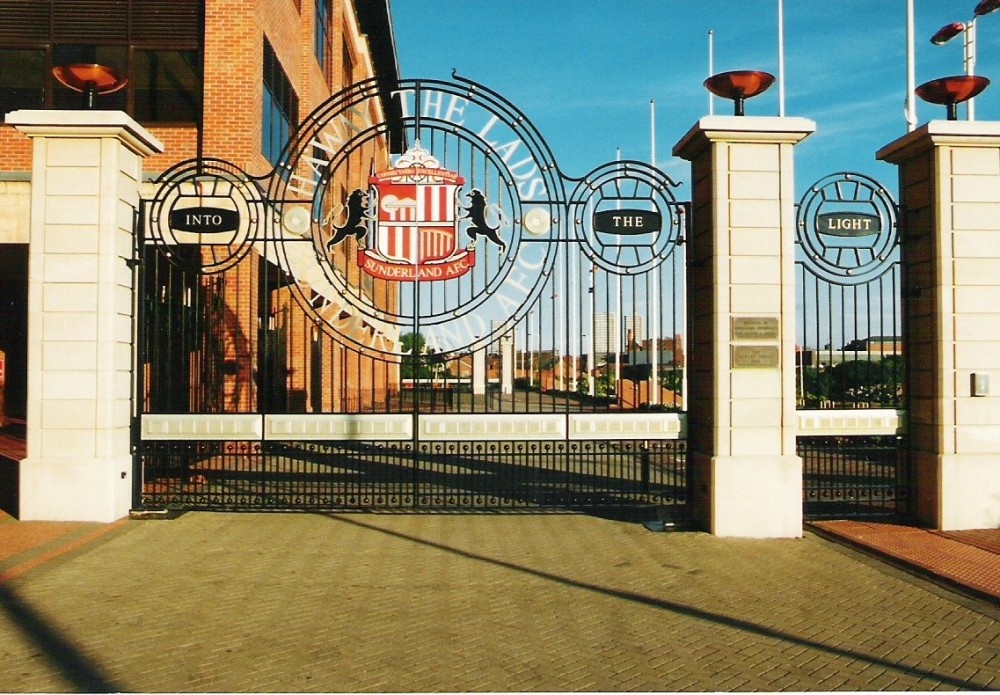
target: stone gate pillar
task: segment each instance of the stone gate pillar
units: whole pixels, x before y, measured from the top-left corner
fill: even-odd
[[[693,482],[690,503],[696,518],[711,533],[722,536],[765,537],[800,537],[802,533],[802,465],[796,453],[795,370],[795,276],[794,269],[795,205],[793,147],[816,129],[808,119],[710,116],[701,119],[673,148],[674,154],[692,162],[693,225],[688,245],[688,454]]]
[[[163,149],[158,140],[122,112],[105,111],[18,111],[8,114],[5,121],[33,138],[33,156],[29,247],[27,457],[20,465],[20,519],[110,521],[127,515],[131,506],[130,400],[132,385],[132,271],[125,261],[133,256],[134,213],[139,203],[142,158]]]
[[[939,530],[1000,528],[1000,122],[933,121],[880,149],[876,157],[899,166],[901,244],[904,282],[904,352],[907,368],[907,398],[910,459],[915,475],[916,512],[921,522]]]

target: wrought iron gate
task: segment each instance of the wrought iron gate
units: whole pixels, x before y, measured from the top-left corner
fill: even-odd
[[[162,175],[140,214],[136,462],[136,504],[147,507],[274,509],[612,509],[674,517],[685,507],[687,478],[682,436],[683,362],[683,245],[687,207],[673,198],[670,179],[644,162],[616,160],[579,179],[563,176],[538,131],[511,103],[481,85],[456,77],[451,81],[405,81],[386,105],[374,82],[356,84],[325,103],[303,122],[271,175],[256,179],[228,161],[201,159],[180,163]]]
[[[902,283],[896,205],[886,189],[870,177],[855,173],[838,173],[823,178],[809,188],[800,203],[797,218],[797,288],[799,292],[797,383],[799,418],[798,451],[804,462],[804,513],[806,518],[902,516],[908,514],[911,495],[911,478],[906,455],[904,395],[904,349],[901,326]]]

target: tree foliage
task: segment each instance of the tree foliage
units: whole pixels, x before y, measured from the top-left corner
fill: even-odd
[[[806,407],[820,407],[827,404],[845,406],[862,403],[869,405],[888,407],[897,407],[901,402],[904,377],[904,361],[902,356],[892,355],[878,361],[852,360],[828,367],[806,367],[801,374],[802,382],[800,386]]]
[[[400,338],[403,355],[401,363],[401,376],[405,379],[421,379],[433,377],[433,370],[430,365],[430,361],[425,353],[426,339],[419,333],[404,333]]]

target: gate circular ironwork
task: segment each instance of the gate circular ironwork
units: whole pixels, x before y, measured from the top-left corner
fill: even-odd
[[[561,243],[578,242],[594,263],[613,273],[641,274],[669,255],[669,243],[678,237],[679,223],[668,188],[675,184],[653,167],[636,162],[605,163],[581,182],[561,175],[549,148],[531,122],[506,99],[486,87],[457,76],[452,81],[404,80],[392,91],[402,114],[398,121],[406,151],[365,178],[351,168],[354,160],[369,159],[388,138],[390,125],[379,117],[381,93],[374,82],[356,84],[314,110],[288,145],[267,192],[276,209],[273,239],[284,268],[295,278],[294,294],[303,308],[330,333],[360,349],[405,355],[399,336],[404,331],[419,332],[436,354],[455,354],[479,348],[518,324],[542,295]],[[619,232],[617,245],[585,220],[569,219],[578,213],[607,211],[625,199],[642,210],[635,213],[666,221],[651,233]],[[576,186],[571,198],[565,193],[572,184]]]
[[[419,330],[438,353],[458,352],[488,341],[493,327],[484,316],[512,326],[538,296],[556,256],[552,241],[564,234],[562,183],[551,153],[531,123],[505,99],[474,82],[402,81],[393,94],[400,100],[406,152],[379,171],[370,172],[366,184],[343,186],[354,157],[371,152],[387,137],[387,124],[377,118],[379,93],[374,83],[358,84],[316,109],[288,146],[279,176],[273,178],[269,192],[283,221],[295,207],[308,209],[310,254],[303,253],[289,234],[287,223],[276,228],[286,268],[312,263],[311,272],[296,272],[297,292],[300,304],[339,337],[366,348],[402,354],[399,331]],[[371,337],[377,332],[388,338],[374,343]],[[398,287],[398,302],[390,297]]]
[[[235,164],[219,159],[204,158],[180,162],[162,173],[156,180],[156,194],[150,203],[148,214],[148,236],[173,264],[204,274],[221,273],[237,265],[263,237],[262,229],[267,209],[262,191],[255,180]]]
[[[643,162],[606,162],[579,181],[571,196],[570,204],[573,208],[574,231],[583,245],[584,252],[596,265],[613,274],[637,275],[648,272],[668,258],[680,241],[681,225],[676,202],[670,190],[673,183],[655,168]]]
[[[407,332],[420,333],[436,355],[454,355],[480,349],[524,319],[553,277],[559,249],[573,243],[593,265],[615,275],[643,275],[660,265],[680,242],[680,213],[670,190],[676,184],[654,167],[634,160],[605,163],[580,180],[562,175],[547,144],[527,117],[501,95],[470,80],[453,75],[454,80],[403,80],[392,93],[394,118],[385,117],[384,89],[374,79],[352,85],[317,107],[290,138],[275,169],[265,177],[252,177],[235,164],[211,158],[187,160],[162,173],[148,211],[149,236],[171,262],[202,274],[224,273],[255,249],[277,263],[292,296],[320,330],[355,350],[392,359],[409,353],[400,338]],[[403,143],[404,152],[389,153],[389,143]],[[382,162],[368,171],[359,171],[361,162]]]
[[[817,276],[835,284],[852,285],[865,284],[885,273],[894,264],[898,238],[896,204],[887,190],[875,180],[863,174],[843,172],[825,176],[810,187],[799,203],[797,214],[797,239],[803,253],[803,263]]]

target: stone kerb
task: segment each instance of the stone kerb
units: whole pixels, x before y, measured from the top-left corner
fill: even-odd
[[[29,284],[27,458],[20,464],[21,519],[109,521],[126,516],[131,506],[130,400],[131,396],[132,275],[126,260],[132,257],[133,213],[138,208],[143,157],[162,150],[160,142],[124,113],[101,111],[18,111],[8,114],[6,121],[33,139],[29,244]]]

